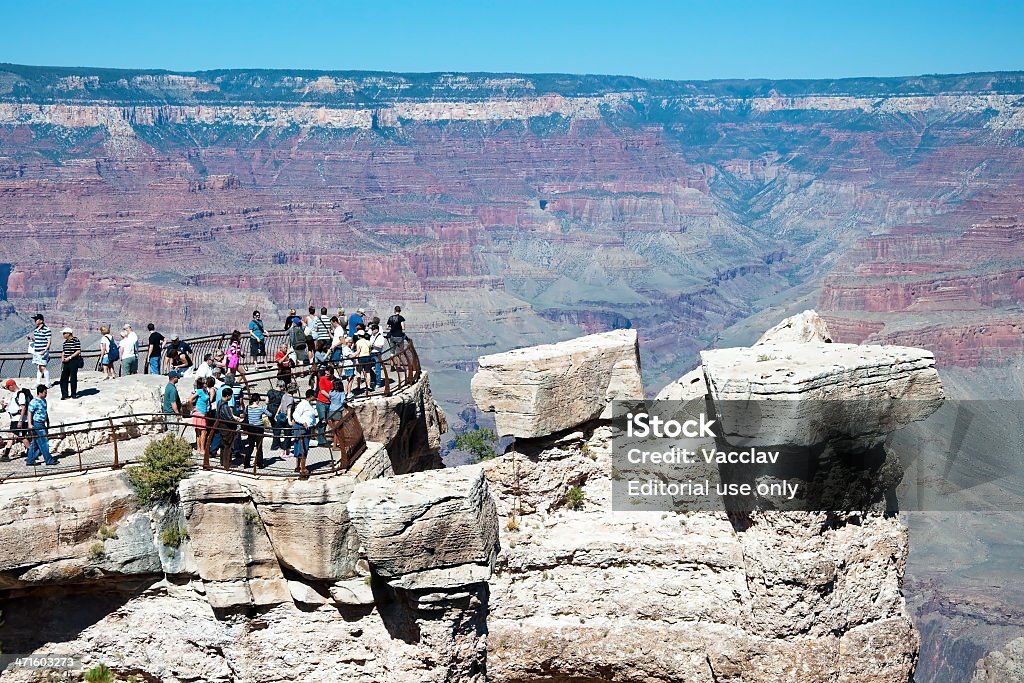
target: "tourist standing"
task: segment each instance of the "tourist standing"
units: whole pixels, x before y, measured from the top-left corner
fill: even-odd
[[[293,319],[293,324],[289,333],[289,341],[296,363],[303,365],[308,363],[307,339],[301,325],[300,321],[297,317]]]
[[[270,448],[272,452],[280,449],[281,439],[281,434],[277,422],[277,414],[280,408],[281,402],[284,395],[286,386],[283,380],[278,379],[274,387],[267,392],[267,402],[266,407],[271,416],[272,443]]]
[[[162,407],[164,418],[164,425],[165,431],[171,428],[172,425],[177,423],[181,413],[181,404],[179,395],[176,386],[182,375],[177,371],[171,370],[167,376],[167,383],[164,388],[163,393]]]
[[[284,324],[283,331],[289,332],[291,328],[293,323],[293,319],[297,317],[296,309],[291,308],[288,313],[284,320]]]
[[[249,334],[250,354],[257,369],[261,368],[265,364],[269,369],[269,363],[267,362],[266,341],[266,331],[262,320],[260,311],[254,310],[252,314],[252,319],[248,325]]]
[[[374,373],[377,387],[384,387],[385,384],[383,376],[381,359],[389,344],[387,337],[380,331],[379,324],[372,324],[371,329],[370,341],[371,347],[371,353],[375,361],[374,368]]]
[[[156,331],[154,323],[149,323],[146,328],[149,333],[148,342],[148,368],[149,374],[157,375],[161,374],[161,354],[164,340],[164,336],[160,333]]]
[[[199,453],[208,456],[209,439],[208,416],[211,411],[211,395],[204,378],[196,378],[194,386],[192,417],[192,423],[196,433],[196,446]]]
[[[244,467],[249,468],[254,449],[256,454],[255,463],[255,468],[264,468],[263,452],[264,424],[264,419],[271,420],[272,415],[262,402],[262,395],[252,393],[249,397],[248,406],[245,413],[246,419],[243,429],[247,435],[244,458]]]
[[[364,318],[365,310],[362,308],[358,308],[356,313],[351,315],[348,320],[348,335],[353,338],[355,337],[360,325],[364,325]]]
[[[62,369],[60,381],[61,393],[61,400],[72,399],[77,399],[78,372],[84,365],[80,340],[74,336],[74,330],[68,326],[62,329],[63,342],[62,349]]]
[[[360,380],[365,381],[366,391],[369,392],[374,388],[375,381],[373,375],[373,363],[374,363],[369,336],[362,328],[355,341],[358,370],[360,374]]]
[[[31,391],[26,388],[19,388],[14,379],[8,379],[4,384],[4,388],[13,394],[4,405],[9,417],[11,437],[9,441],[5,446],[1,459],[6,461],[16,442],[20,439],[27,448],[29,444],[27,436],[28,407],[32,399]]]
[[[127,323],[123,326],[122,333],[123,338],[120,344],[120,353],[122,361],[122,374],[133,375],[138,373],[138,347],[139,339],[137,334],[133,330],[132,325]]]
[[[405,340],[404,323],[406,319],[401,314],[401,306],[395,306],[393,314],[388,318],[387,323],[388,328],[387,335],[392,346],[400,346]]]
[[[277,376],[279,381],[283,381],[285,385],[289,384],[292,380],[292,370],[294,363],[289,353],[289,348],[287,344],[280,344],[278,351],[275,356],[275,360],[277,367]]]
[[[318,446],[327,446],[326,429],[326,424],[330,403],[330,395],[333,385],[333,371],[329,369],[320,372],[317,388],[316,406],[318,419],[318,427],[317,432]]]
[[[245,382],[245,374],[241,364],[242,353],[241,344],[241,334],[238,330],[234,330],[231,335],[229,343],[227,348],[224,352],[225,362],[225,372],[239,376],[242,381]]]
[[[116,377],[113,367],[114,362],[118,359],[118,352],[117,347],[110,334],[110,327],[107,325],[101,325],[100,330],[101,335],[100,344],[100,362],[104,376],[103,380],[112,379]]]
[[[334,449],[342,447],[340,428],[342,422],[347,396],[344,390],[344,382],[339,376],[333,379],[331,390],[329,396],[330,403],[329,404],[327,418],[328,430],[331,435]]]
[[[28,418],[32,427],[32,440],[27,453],[26,460],[27,465],[35,465],[37,457],[41,454],[46,465],[56,465],[57,461],[50,454],[47,432],[50,425],[47,402],[47,388],[45,384],[39,384],[36,391],[36,398],[31,401],[28,408]]]
[[[32,318],[36,327],[28,337],[32,354],[33,363],[37,369],[36,380],[49,386],[50,377],[47,365],[49,360],[49,355],[52,339],[52,332],[45,324],[43,315],[36,313]]]
[[[281,401],[277,410],[274,414],[274,422],[278,429],[279,433],[278,445],[282,451],[283,458],[287,458],[292,457],[291,451],[293,440],[293,431],[290,425],[290,417],[296,403],[295,398],[289,393],[282,392]]]
[[[305,392],[305,398],[298,402],[293,411],[294,436],[295,436],[294,452],[297,460],[295,470],[300,474],[300,478],[307,478],[309,473],[306,465],[310,444],[310,436],[317,421],[316,412],[311,403],[317,394],[312,388]]]

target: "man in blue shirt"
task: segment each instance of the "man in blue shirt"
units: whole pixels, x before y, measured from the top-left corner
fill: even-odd
[[[46,465],[56,465],[57,461],[50,454],[47,432],[49,425],[48,410],[46,398],[48,389],[44,383],[37,386],[36,398],[31,401],[28,408],[28,415],[32,430],[33,438],[26,457],[26,463],[31,466],[36,464],[37,458],[41,453]]]
[[[261,367],[266,361],[266,331],[262,320],[260,311],[254,309],[253,317],[248,326],[250,337],[250,353],[257,368]]]
[[[348,324],[349,332],[349,337],[355,337],[357,328],[358,326],[363,324],[365,311],[363,308],[358,308],[356,313],[352,314],[349,318]]]

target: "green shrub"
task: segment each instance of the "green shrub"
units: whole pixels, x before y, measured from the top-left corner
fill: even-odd
[[[91,683],[113,683],[114,679],[114,674],[112,670],[102,663],[84,672],[84,681]]]
[[[573,486],[567,491],[566,501],[566,505],[569,509],[576,510],[581,508],[585,499],[585,492],[578,486]]]
[[[471,430],[458,434],[454,443],[455,448],[470,453],[474,463],[494,458],[496,454],[495,447],[497,440],[497,436],[493,429],[484,428]]]
[[[179,528],[177,525],[164,529],[161,534],[161,543],[165,546],[173,548],[178,548],[183,541],[189,538],[188,529],[183,527]]]
[[[118,538],[116,531],[116,528],[107,527],[106,525],[102,525],[99,530],[98,534],[101,540],[116,539]]]
[[[134,488],[139,502],[144,505],[155,501],[171,499],[176,493],[179,482],[188,477],[191,466],[192,449],[188,442],[169,433],[163,438],[153,441],[146,447],[143,460],[141,464],[128,470],[129,479]]]
[[[94,561],[105,557],[105,548],[103,542],[96,542],[91,545],[88,552],[89,559]]]

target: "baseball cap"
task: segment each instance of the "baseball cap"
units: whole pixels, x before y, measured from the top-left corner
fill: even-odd
[[[64,327],[61,332],[61,334],[73,334],[74,332],[73,328],[68,327]]]
[[[132,327],[129,323],[125,323],[127,324],[124,324],[122,329],[124,330],[128,330],[132,329]]]
[[[13,379],[9,379],[5,381],[3,386],[10,391],[14,391],[17,387],[16,383]]]
[[[173,336],[172,334],[171,340],[174,341],[180,340],[180,338],[178,334],[174,334]]]
[[[41,314],[36,313],[38,314],[34,314],[31,318],[33,320],[44,320],[44,316]]]
[[[365,313],[365,309],[360,307],[360,308],[357,309],[357,313],[361,313],[359,314]]]
[[[180,372],[175,370],[173,370],[167,373],[168,378],[180,378],[184,375]]]

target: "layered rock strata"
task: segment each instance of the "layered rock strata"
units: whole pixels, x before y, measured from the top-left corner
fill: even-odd
[[[634,330],[617,330],[587,336],[559,343],[525,348],[479,358],[479,370],[471,384],[474,399],[481,410],[494,412],[498,435],[510,435],[520,438],[536,438],[574,427],[601,416],[613,400],[636,400],[644,398],[637,335]]]

